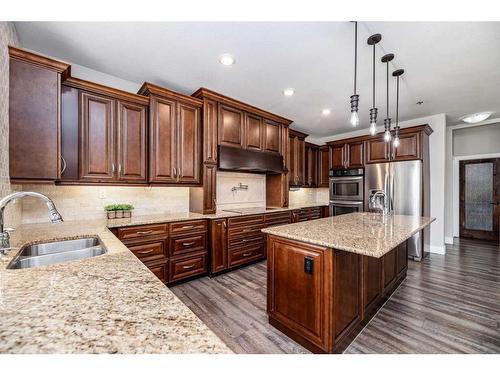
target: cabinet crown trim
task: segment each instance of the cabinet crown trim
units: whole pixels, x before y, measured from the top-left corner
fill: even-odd
[[[71,65],[67,63],[44,56],[22,49],[11,46],[8,46],[9,56],[10,58],[40,66],[57,72],[62,74],[63,77],[67,77],[70,75]]]
[[[146,96],[156,95],[165,97],[183,102],[187,102],[187,103],[201,108],[203,104],[203,101],[197,98],[180,93],[148,82],[144,82],[144,83],[139,90],[138,94]]]
[[[80,89],[94,93],[112,97],[112,98],[124,100],[129,101],[136,103],[145,105],[149,105],[149,99],[148,97],[132,93],[118,89],[113,88],[89,81],[73,77],[69,77],[62,83],[66,86],[75,88]]]
[[[365,135],[356,137],[348,138],[341,139],[327,142],[326,145],[334,145],[354,142],[358,141],[362,141],[376,138],[384,134],[384,132],[380,132],[372,136],[370,135]],[[433,132],[432,128],[427,124],[402,128],[400,130],[400,135],[420,131],[422,131],[428,135],[432,134]]]
[[[254,106],[232,98],[228,97],[224,95],[208,89],[202,87],[192,94],[192,98],[193,97],[201,99],[205,98],[214,100],[223,104],[226,104],[251,113],[259,115],[267,119],[275,121],[280,123],[286,126],[290,125],[294,121],[272,113]]]

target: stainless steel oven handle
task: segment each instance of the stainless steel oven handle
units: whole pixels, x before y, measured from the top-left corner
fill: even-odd
[[[354,206],[363,205],[364,202],[362,201],[330,201],[330,205],[331,204],[339,206],[348,207]]]
[[[364,180],[363,179],[363,176],[356,176],[352,177],[330,177],[330,181],[334,183],[341,182],[351,182],[355,181],[355,182]]]

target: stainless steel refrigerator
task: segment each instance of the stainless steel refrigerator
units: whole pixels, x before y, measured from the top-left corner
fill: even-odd
[[[378,196],[372,201],[372,195],[379,191],[383,191],[390,203],[391,208],[394,214],[424,216],[429,216],[430,208],[429,168],[419,160],[415,161],[405,161],[371,164],[365,165],[365,211],[379,212],[383,206],[382,201],[383,197]],[[408,240],[408,254],[411,259],[417,260],[421,260],[429,254],[429,247],[430,233],[428,227]]]

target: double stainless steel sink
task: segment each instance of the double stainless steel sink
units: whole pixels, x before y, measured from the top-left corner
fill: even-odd
[[[97,256],[107,253],[107,251],[97,237],[88,237],[77,239],[43,243],[26,246],[16,256],[7,267],[9,269],[22,269],[43,266],[77,260],[80,260]]]

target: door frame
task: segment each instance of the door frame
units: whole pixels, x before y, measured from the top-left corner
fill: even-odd
[[[497,175],[496,182],[496,186],[493,187],[496,192],[497,198],[499,200],[500,192],[500,156],[496,157],[477,157],[477,154],[476,157],[471,157],[466,159],[458,160],[458,197],[458,223],[459,227],[458,236],[459,237],[463,234],[464,230],[462,225],[464,212],[464,209],[462,205],[463,197],[463,193],[462,187],[463,183],[462,179],[464,171],[464,166],[470,162],[474,162],[478,164],[487,162],[491,161],[496,162],[495,171]],[[500,237],[500,228],[496,238],[487,239],[489,238],[479,238],[477,239],[488,240],[498,242]],[[497,227],[500,225],[499,220],[499,215],[495,215],[493,219]],[[467,236],[470,238],[474,238],[473,234],[472,236]],[[485,230],[485,237],[487,233]],[[481,232],[479,229],[477,232]]]
[[[487,159],[494,158],[500,158],[500,153],[495,153],[491,154],[482,154],[462,156],[453,157],[453,180],[452,201],[453,223],[453,237],[459,237],[459,231],[460,221],[459,215],[460,195],[459,188],[460,184],[459,177],[459,162],[462,160]],[[453,239],[449,239],[446,243],[453,243]]]

